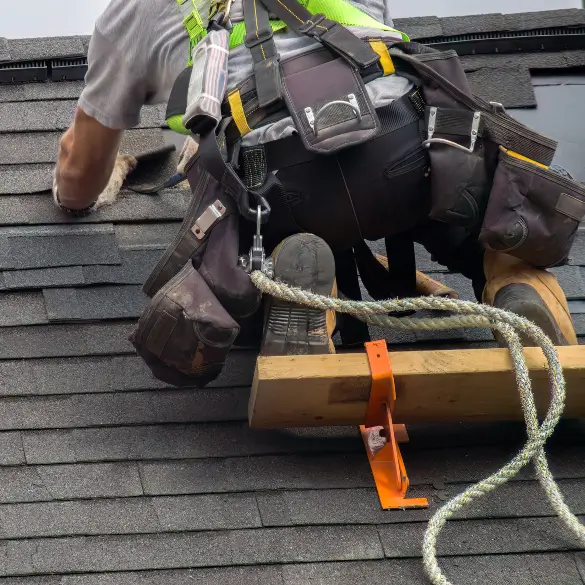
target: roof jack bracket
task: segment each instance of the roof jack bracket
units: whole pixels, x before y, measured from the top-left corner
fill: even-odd
[[[382,340],[365,344],[372,375],[372,385],[365,423],[360,428],[381,504],[383,509],[428,508],[427,498],[406,499],[409,482],[398,443],[409,441],[405,426],[394,424],[392,418],[396,396],[395,385],[386,341]]]
[[[473,119],[470,134],[470,146],[468,147],[463,146],[453,141],[445,139],[433,137],[436,130],[437,123],[438,107],[431,107],[429,110],[428,133],[428,138],[423,142],[423,146],[429,149],[432,144],[443,144],[463,151],[470,154],[474,152],[475,147],[479,133],[481,118],[481,113],[476,111],[473,115]]]

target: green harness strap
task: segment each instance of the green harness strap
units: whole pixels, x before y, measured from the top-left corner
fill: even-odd
[[[409,37],[404,33],[377,21],[367,14],[345,0],[298,0],[313,14],[319,13],[324,14],[326,18],[337,22],[344,26],[351,26],[381,30],[396,34],[398,40],[409,41]],[[189,61],[188,65],[192,66],[191,56],[193,47],[207,34],[204,25],[204,20],[201,16],[195,0],[176,0],[183,15],[183,21],[189,36],[190,42]],[[233,49],[243,44],[245,39],[246,31],[244,22],[237,22],[233,27],[230,36],[230,43],[229,48]],[[282,20],[271,20],[271,27],[275,33],[287,27]]]

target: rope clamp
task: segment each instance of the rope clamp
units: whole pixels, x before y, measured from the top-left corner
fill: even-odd
[[[372,383],[365,423],[359,427],[366,449],[381,505],[384,510],[414,508],[427,508],[429,504],[427,498],[406,498],[409,482],[404,463],[398,444],[402,442],[408,442],[408,436],[405,426],[394,424],[392,417],[396,400],[396,389],[386,340],[365,343],[365,345],[372,375]]]

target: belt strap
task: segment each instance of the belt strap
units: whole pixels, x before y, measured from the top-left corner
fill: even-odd
[[[254,73],[258,98],[260,107],[265,107],[281,99],[281,86],[280,71],[278,63],[279,58],[273,36],[273,30],[270,23],[268,12],[261,0],[243,0],[243,8],[246,31],[245,46],[250,50],[254,63]]]
[[[491,104],[476,96],[471,96],[456,86],[430,66],[413,56],[400,52],[395,49],[389,49],[398,70],[400,66],[397,62],[402,62],[412,66],[421,77],[431,80],[460,103],[473,110],[480,111],[484,119],[486,130],[492,141],[509,149],[520,153],[544,165],[550,165],[554,156],[557,146],[557,142],[535,132],[504,113],[497,112]],[[454,57],[457,54],[453,51]]]
[[[313,15],[301,4],[295,0],[262,0],[266,7],[298,34],[307,36],[316,39],[344,58],[353,65],[360,68],[367,67],[379,61],[380,57],[371,47],[337,22],[326,18],[323,14]]]

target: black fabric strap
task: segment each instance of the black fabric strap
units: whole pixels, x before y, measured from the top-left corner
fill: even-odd
[[[273,37],[273,31],[270,25],[269,16],[265,6],[260,0],[243,0],[243,10],[246,29],[245,46],[250,50],[254,63],[254,73],[257,93],[260,107],[266,107],[281,99],[281,84],[279,63],[279,57]]]
[[[322,14],[313,15],[301,4],[295,0],[262,0],[268,10],[272,12],[289,27],[300,35],[305,35],[316,39],[341,56],[353,65],[361,68],[368,67],[379,61],[380,57],[371,47],[368,43],[360,39],[343,26],[336,22],[328,19]]]
[[[359,301],[363,301],[359,280],[355,257],[352,248],[344,251],[334,253],[335,263],[335,270],[338,289],[344,295],[351,300]],[[350,315],[338,314],[337,317],[338,327],[343,346],[348,347],[363,346],[364,343],[371,341],[368,326],[363,322]]]
[[[267,222],[271,209],[264,196],[275,186],[280,184],[273,173],[269,173],[265,183],[262,187],[253,190],[246,187],[230,163],[226,162],[218,144],[225,144],[225,135],[222,129],[217,137],[213,131],[200,138],[199,155],[201,164],[213,178],[219,182],[236,203],[242,216],[252,221],[257,221],[257,206],[262,207],[262,223]],[[252,195],[253,201],[249,200]]]

